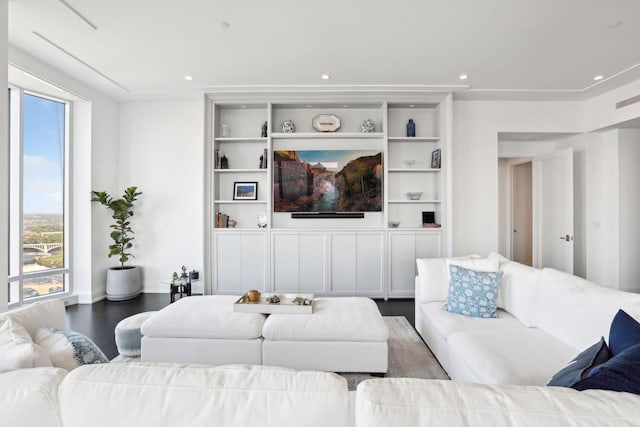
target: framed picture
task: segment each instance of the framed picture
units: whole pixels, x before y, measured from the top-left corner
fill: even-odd
[[[436,169],[440,169],[441,167],[441,149],[437,149],[432,152],[431,159],[431,168]]]
[[[258,182],[234,182],[233,200],[257,200],[257,190]]]

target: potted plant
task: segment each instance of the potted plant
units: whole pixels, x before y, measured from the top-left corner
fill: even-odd
[[[133,186],[126,188],[122,198],[115,199],[104,191],[92,191],[92,202],[99,202],[110,210],[115,223],[110,225],[111,231],[110,236],[114,241],[109,247],[108,257],[117,256],[121,266],[112,267],[107,271],[106,298],[112,301],[121,301],[137,297],[141,290],[140,269],[136,266],[129,266],[125,265],[133,255],[129,251],[132,246],[134,232],[131,227],[130,219],[134,215],[133,204],[142,193],[137,191],[137,187]]]

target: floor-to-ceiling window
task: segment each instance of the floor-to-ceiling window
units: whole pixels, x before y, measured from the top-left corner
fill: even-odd
[[[10,155],[9,222],[9,305],[48,296],[58,296],[70,291],[69,181],[69,106],[67,102],[24,90],[13,86],[10,90],[10,126],[9,139]]]

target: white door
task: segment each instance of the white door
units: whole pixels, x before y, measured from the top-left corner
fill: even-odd
[[[536,158],[536,168],[535,173],[537,185],[536,191],[537,195],[536,220],[537,247],[535,265],[540,268],[549,267],[564,271],[573,274],[573,255],[574,251],[573,232],[573,150],[569,148]]]
[[[512,184],[511,188],[512,194],[511,198],[512,202],[512,259],[517,262],[531,266],[532,264],[532,162],[527,162],[512,166]]]

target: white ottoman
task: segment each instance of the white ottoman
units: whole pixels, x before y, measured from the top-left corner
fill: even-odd
[[[142,337],[141,330],[141,325],[157,311],[148,311],[130,316],[120,321],[115,328],[115,342],[120,355],[129,357],[136,356],[140,356],[141,352],[141,341]]]
[[[262,339],[261,334],[265,316],[261,314],[233,312],[233,304],[240,296],[209,295],[185,297],[159,311],[144,323],[141,330],[143,335],[141,361],[148,362],[200,363],[213,365],[232,364],[262,364]]]
[[[317,298],[314,302],[314,312],[310,314],[271,314],[264,323],[262,334],[264,338],[263,347],[263,364],[297,369],[339,372],[355,372],[386,373],[388,366],[388,330],[374,301],[368,298],[353,297],[343,298]]]

